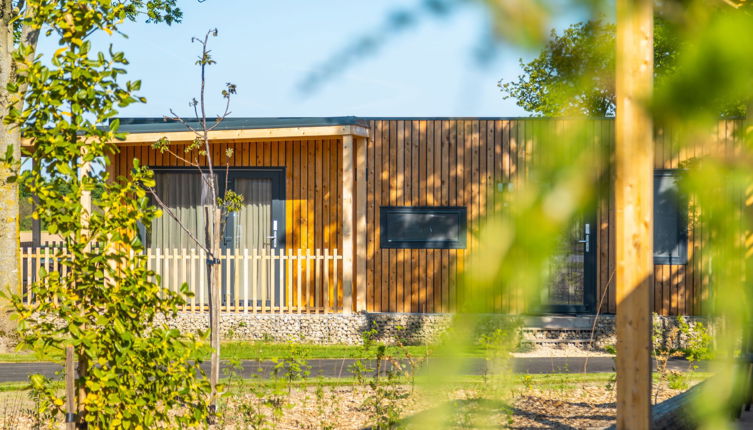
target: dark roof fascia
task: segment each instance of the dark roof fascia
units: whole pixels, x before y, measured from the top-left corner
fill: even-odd
[[[227,118],[214,129],[219,130],[260,129],[329,126],[338,125],[356,125],[368,127],[368,122],[380,120],[386,121],[391,120],[413,121],[419,120],[510,120],[543,121],[577,119],[573,117],[496,117],[428,116],[424,117],[416,116],[399,117],[395,116],[371,116],[367,117],[345,116],[338,117],[277,117]],[[128,133],[179,132],[190,130],[183,124],[176,121],[167,121],[161,117],[129,117],[120,119],[120,131]],[[593,117],[585,119],[596,120],[613,120],[615,117]],[[198,121],[192,120],[187,123],[196,129],[200,128]],[[214,120],[210,119],[207,124],[211,126]]]
[[[227,118],[214,128],[214,130],[231,130],[311,127],[317,127],[343,125],[359,125],[365,127],[369,126],[362,119],[352,116],[348,117],[289,117],[267,118]],[[152,118],[118,118],[120,122],[119,131],[127,133],[183,132],[191,130],[184,124],[177,121],[167,121],[162,118],[154,117]],[[201,125],[197,120],[186,121],[193,129],[200,129]],[[207,119],[207,126],[211,128],[215,120]]]

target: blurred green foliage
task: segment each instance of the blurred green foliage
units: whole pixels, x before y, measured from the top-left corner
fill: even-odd
[[[705,384],[693,411],[701,429],[731,428],[731,412],[740,405],[745,380],[741,366],[728,365],[738,352],[741,339],[753,329],[750,281],[753,277],[749,260],[753,255],[753,157],[750,119],[736,126],[718,127],[720,117],[746,113],[753,97],[753,20],[749,1],[712,2],[692,1],[662,1],[655,4],[656,28],[656,62],[655,95],[649,100],[637,100],[653,113],[655,128],[671,136],[673,160],[694,148],[703,148],[684,167],[681,189],[693,202],[694,220],[703,232],[702,254],[693,260],[708,290],[704,313],[720,323],[715,331],[716,376]],[[521,46],[543,48],[541,55],[529,65],[530,76],[518,80],[519,100],[536,114],[574,116],[565,126],[543,126],[531,140],[538,155],[521,185],[507,195],[509,209],[487,218],[462,281],[464,302],[455,324],[458,332],[472,333],[480,314],[491,312],[488,297],[501,294],[516,298],[520,304],[513,312],[535,309],[539,290],[546,285],[546,263],[555,250],[555,243],[575,217],[593,204],[600,191],[593,185],[613,158],[607,141],[593,142],[585,116],[613,113],[612,78],[614,46],[610,24],[596,25],[609,2],[532,2],[525,6],[516,1],[486,2],[494,27],[504,37],[517,28],[521,33],[505,40]],[[591,24],[578,24],[550,42],[529,35],[540,35],[541,21],[548,27],[555,10],[564,7],[585,7]],[[693,345],[699,356],[710,356],[708,336],[700,336]],[[442,371],[424,381],[430,389],[442,389]],[[499,15],[506,8],[516,8],[515,13],[526,15],[507,28],[511,14]],[[443,420],[438,413],[425,427],[441,428]],[[472,340],[455,336],[456,348]],[[448,366],[445,373],[450,374],[454,368]],[[531,28],[519,30],[521,23]]]
[[[523,72],[516,80],[500,80],[498,84],[505,98],[515,98],[517,105],[529,112],[544,116],[562,116],[583,115],[591,117],[614,116],[615,110],[615,25],[602,18],[574,24],[559,34],[553,29],[548,41],[537,57],[526,64],[520,59],[520,65]],[[661,19],[656,19],[654,27],[654,53],[655,75],[658,80],[672,72],[680,41]]]

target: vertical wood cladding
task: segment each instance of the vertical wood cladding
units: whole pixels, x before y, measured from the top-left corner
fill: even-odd
[[[341,195],[342,181],[339,167],[342,157],[342,142],[340,138],[334,139],[286,140],[243,142],[244,141],[213,144],[212,154],[215,165],[225,166],[225,153],[229,148],[234,152],[230,160],[230,167],[285,167],[286,213],[285,223],[286,237],[285,249],[304,249],[310,249],[313,255],[315,249],[342,249],[342,236],[340,231],[342,208]],[[147,145],[122,146],[113,162],[115,175],[123,175],[130,171],[134,157],[150,167],[190,167],[187,163],[167,153],[161,153]],[[185,154],[186,144],[174,144],[170,148],[181,157]],[[334,305],[334,284],[330,279],[329,294],[330,305]],[[342,304],[342,291],[337,291],[338,303]],[[310,294],[309,303],[314,306],[315,295]],[[311,289],[304,287],[304,301]],[[338,269],[340,280],[343,269],[341,263]]]
[[[530,135],[530,122],[513,120],[421,119],[397,119],[393,120],[371,120],[368,125],[371,131],[367,149],[368,182],[367,229],[367,310],[371,312],[444,312],[454,309],[458,299],[457,283],[464,266],[464,258],[477,246],[474,236],[478,235],[481,218],[495,207],[495,195],[486,191],[497,183],[514,181],[530,156],[526,141]],[[468,249],[381,249],[379,244],[380,230],[380,210],[381,206],[466,206],[468,213]]]
[[[527,119],[399,119],[369,120],[370,137],[367,142],[367,198],[366,277],[366,307],[369,312],[444,312],[454,310],[461,292],[456,288],[468,254],[478,246],[475,239],[483,216],[501,207],[497,194],[487,192],[502,182],[518,187],[539,155],[535,152],[534,135],[564,125],[565,120]],[[222,159],[226,148],[234,149],[231,167],[286,166],[286,247],[295,249],[342,248],[342,182],[341,177],[342,143],[340,139],[300,140],[218,143],[213,152],[215,159]],[[381,206],[466,206],[468,213],[468,246],[466,250],[402,249],[380,249],[380,210]],[[662,315],[699,314],[706,294],[708,281],[699,269],[704,263],[702,244],[706,232],[691,220],[688,237],[688,265],[655,265],[653,284],[654,311]],[[594,184],[605,191],[598,202],[596,227],[597,243],[596,302],[601,312],[612,313],[616,311],[614,276],[614,201],[610,183]],[[655,167],[659,169],[677,169],[686,161],[714,151],[731,151],[740,121],[720,121],[712,144],[702,138],[678,151],[673,149],[671,132],[657,131]],[[129,171],[133,157],[151,166],[185,166],[184,162],[145,146],[124,146],[114,161],[115,174]],[[596,142],[614,148],[614,123],[612,119],[593,120],[591,134]],[[513,297],[494,297],[499,308],[510,306]],[[175,145],[175,150],[181,155],[185,145]],[[611,176],[607,165],[606,183]],[[341,304],[342,290],[337,293]]]
[[[371,312],[443,312],[453,310],[458,298],[457,280],[465,265],[465,256],[475,248],[481,218],[499,207],[495,194],[487,191],[500,183],[520,184],[539,155],[534,150],[534,134],[547,133],[564,124],[565,120],[521,119],[391,119],[371,121],[367,152],[368,178],[367,245],[367,310]],[[468,211],[468,248],[464,250],[400,250],[380,248],[380,207],[404,205],[465,206]],[[688,263],[684,265],[656,265],[654,273],[654,311],[662,315],[697,314],[701,312],[702,301],[707,295],[707,281],[699,269],[703,263],[702,242],[705,232],[691,221],[688,238]],[[605,191],[597,204],[597,237],[596,302],[602,313],[616,312],[614,276],[615,263],[614,212],[610,167],[606,166],[605,184],[597,184]],[[714,146],[700,141],[677,152],[673,149],[671,132],[657,131],[655,165],[656,169],[678,169],[686,161],[713,151],[730,150],[739,121],[721,121],[718,126]],[[593,120],[591,134],[596,142],[614,148],[614,123],[612,119]],[[512,297],[494,297],[499,307],[509,307]]]

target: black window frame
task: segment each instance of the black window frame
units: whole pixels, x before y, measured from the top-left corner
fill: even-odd
[[[380,209],[380,247],[383,249],[466,249],[467,237],[467,207],[463,206],[382,206]],[[391,240],[387,237],[388,227],[388,216],[391,214],[433,214],[449,214],[458,215],[459,219],[458,226],[459,231],[458,240]]]
[[[657,179],[663,177],[672,177],[677,178],[683,170],[681,169],[658,169],[654,171],[653,180],[654,206],[653,213],[654,217],[653,230],[653,239],[654,243],[653,260],[655,265],[684,265],[688,263],[688,232],[689,224],[688,213],[689,209],[687,197],[682,194],[679,189],[676,190],[677,208],[677,221],[676,225],[677,239],[676,253],[661,253],[657,252],[656,243],[656,209]]]

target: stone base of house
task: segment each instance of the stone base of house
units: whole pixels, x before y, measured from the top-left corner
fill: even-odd
[[[350,314],[256,314],[222,313],[220,320],[221,331],[223,340],[240,340],[282,342],[293,341],[316,344],[361,344],[365,336],[370,336],[374,340],[391,344],[401,342],[408,344],[418,344],[430,342],[439,338],[450,327],[453,316],[449,314],[364,313]],[[189,332],[208,330],[209,320],[208,314],[180,313],[178,317],[169,321],[170,326]]]
[[[318,344],[361,344],[366,334],[378,341],[386,343],[422,344],[438,341],[444,336],[478,336],[494,332],[498,328],[517,330],[523,342],[537,346],[560,347],[570,346],[601,349],[616,343],[614,315],[512,317],[505,315],[480,315],[472,333],[455,333],[451,325],[455,316],[451,314],[374,313],[340,314],[253,314],[223,313],[221,317],[222,339],[235,340],[284,342],[291,341]],[[683,347],[684,339],[677,331],[678,317],[655,316],[654,325],[661,331],[663,340],[675,347]],[[185,332],[207,330],[209,322],[208,314],[181,313],[177,318],[170,321],[170,325]],[[691,327],[706,319],[695,317],[684,317]]]

